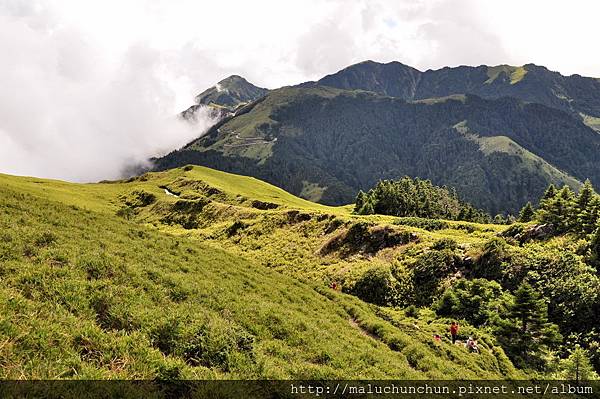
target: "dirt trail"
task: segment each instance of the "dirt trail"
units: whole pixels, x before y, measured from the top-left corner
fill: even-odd
[[[370,332],[361,326],[360,325],[356,319],[352,317],[348,319],[349,324],[360,331],[362,335],[367,336],[375,340],[380,341],[381,341],[380,337],[379,337],[375,334]]]

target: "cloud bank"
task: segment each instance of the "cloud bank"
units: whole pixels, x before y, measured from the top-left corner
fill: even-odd
[[[87,40],[82,32],[66,28],[54,29],[34,18],[0,16],[0,47],[4,61],[0,65],[1,86],[0,101],[0,172],[56,178],[83,182],[122,177],[124,171],[132,166],[146,164],[148,158],[177,148],[199,135],[213,122],[207,112],[200,112],[193,125],[178,118],[174,107],[175,93],[171,87],[165,67],[170,63],[162,53],[143,44],[133,44],[111,65],[96,44]]]
[[[145,0],[86,2],[75,0],[0,0],[0,172],[83,181],[118,178],[123,168],[182,145],[201,134],[212,122],[205,112],[194,127],[180,121],[174,115],[191,105],[194,96],[230,74],[240,74],[259,86],[273,88],[319,78],[354,63],[369,59],[384,62],[396,60],[423,69],[457,65],[504,64],[520,65],[533,62],[567,74],[575,73],[600,77],[600,53],[592,51],[588,41],[600,35],[600,27],[594,19],[600,12],[600,4],[583,0],[558,1],[395,0],[373,0],[231,1],[225,8],[217,2]]]

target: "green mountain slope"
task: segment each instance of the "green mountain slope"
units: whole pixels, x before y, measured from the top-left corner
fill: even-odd
[[[224,121],[195,142],[158,160],[155,167],[160,170],[191,163],[203,165],[236,173],[249,174],[277,185],[292,193],[321,203],[338,205],[351,202],[358,191],[370,188],[380,179],[397,178],[404,175],[431,179],[435,184],[454,186],[464,199],[493,213],[507,211],[515,213],[526,201],[535,201],[549,183],[566,184],[576,188],[581,180],[588,178],[600,185],[600,136],[572,115],[543,105],[526,103],[505,97],[490,101],[471,95],[456,96],[407,102],[401,99],[381,96],[368,92],[343,90],[320,86],[275,89],[261,100],[247,107],[245,112]],[[490,139],[504,136],[523,150],[509,150],[505,145],[493,150]],[[455,126],[465,126],[471,134],[467,135]]]
[[[367,61],[349,67],[319,80],[318,84],[349,90],[360,89],[409,100],[440,97],[456,94],[472,94],[485,98],[494,99],[504,97],[512,97],[525,101],[541,104],[578,115],[580,113],[594,117],[600,117],[600,81],[579,75],[565,76],[541,66],[530,64],[519,67],[505,65],[472,67],[466,66],[450,67],[422,72],[398,62],[383,64]]]
[[[0,376],[7,379],[81,378],[85,379],[270,378],[435,378],[440,379],[521,377],[491,337],[466,325],[465,332],[480,336],[481,354],[469,354],[462,346],[432,343],[431,333],[443,333],[448,321],[425,312],[416,318],[398,310],[368,305],[353,297],[325,288],[322,273],[308,279],[283,266],[293,260],[282,254],[276,257],[284,274],[274,271],[267,252],[258,243],[294,250],[302,234],[306,245],[313,246],[329,238],[321,230],[336,217],[348,224],[354,219],[380,223],[390,218],[350,216],[345,208],[332,208],[310,203],[251,178],[235,176],[203,168],[188,167],[159,173],[150,173],[128,181],[81,185],[41,179],[0,175]],[[325,257],[313,254],[309,262],[330,262],[338,256],[331,254]],[[369,261],[337,259],[349,267]],[[258,239],[271,229],[279,234]],[[234,240],[245,237],[238,246]]]

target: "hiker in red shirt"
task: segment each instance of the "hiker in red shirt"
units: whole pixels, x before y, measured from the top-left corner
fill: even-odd
[[[452,343],[454,344],[456,340],[458,331],[459,330],[459,326],[457,322],[453,321],[451,324],[450,329],[450,331],[452,339]]]

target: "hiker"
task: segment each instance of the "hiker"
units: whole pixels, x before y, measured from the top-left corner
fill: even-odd
[[[331,289],[336,290],[337,290],[337,284],[336,282],[332,282],[330,286]]]
[[[472,339],[472,337],[469,337],[465,345],[469,352],[475,353],[479,353],[478,344],[477,346],[477,341]]]
[[[436,343],[440,343],[441,341],[441,336],[438,334],[434,334],[433,336],[434,340]]]
[[[459,324],[457,322],[453,321],[452,322],[450,327],[450,331],[452,339],[452,344],[455,344],[456,341],[459,328]]]

